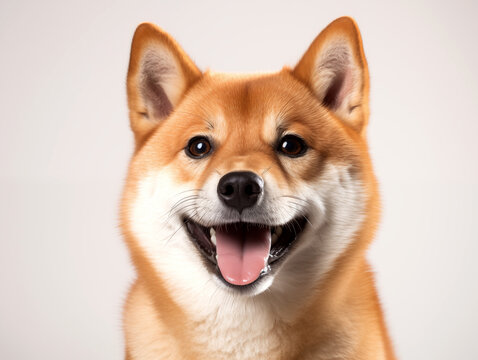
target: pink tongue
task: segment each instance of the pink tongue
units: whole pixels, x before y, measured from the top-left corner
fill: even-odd
[[[247,285],[257,280],[263,268],[267,265],[271,244],[271,239],[270,230],[266,228],[261,228],[250,225],[245,225],[245,230],[241,229],[241,226],[230,226],[226,228],[216,229],[216,248],[218,265],[222,275],[226,281],[234,285]]]

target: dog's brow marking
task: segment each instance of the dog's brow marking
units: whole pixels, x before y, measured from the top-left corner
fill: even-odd
[[[207,126],[209,130],[214,130],[214,126],[210,121],[206,120]]]
[[[290,107],[288,107],[291,102],[292,102],[293,98],[291,97],[290,97],[285,104],[283,104],[276,115],[276,123],[277,123],[279,127],[281,123],[281,119],[282,121],[289,110],[290,112]]]

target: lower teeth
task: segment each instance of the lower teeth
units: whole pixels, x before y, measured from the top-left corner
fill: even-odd
[[[260,276],[261,276],[267,273],[271,270],[270,265],[266,265],[266,267],[264,267],[261,271]]]
[[[275,233],[271,235],[271,243],[273,244],[277,241],[278,237],[277,233]]]

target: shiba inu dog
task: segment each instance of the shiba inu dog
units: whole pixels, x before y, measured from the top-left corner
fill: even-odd
[[[351,18],[343,17],[334,21],[319,34],[294,68],[283,68],[277,73],[254,75],[233,75],[200,71],[170,35],[152,24],[140,24],[134,35],[127,79],[128,106],[136,145],[129,169],[122,201],[121,226],[138,275],[125,303],[124,326],[127,359],[284,359],[367,359],[394,359],[371,273],[365,257],[366,250],[374,235],[379,215],[379,200],[365,135],[369,114],[369,81],[367,64],[358,27]]]

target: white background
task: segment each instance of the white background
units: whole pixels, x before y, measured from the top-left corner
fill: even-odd
[[[220,71],[253,71],[278,70],[284,65],[294,65],[320,30],[338,16],[353,15],[361,29],[371,72],[371,114],[369,140],[383,199],[383,216],[379,232],[370,254],[390,331],[400,359],[477,359],[478,287],[477,274],[478,234],[476,223],[478,208],[478,122],[476,109],[478,97],[478,4],[472,1],[413,1],[406,3],[379,1],[240,1],[169,2],[165,1],[1,1],[0,10],[0,359],[122,359],[123,353],[121,326],[121,305],[134,274],[118,230],[117,207],[132,143],[127,117],[125,82],[130,42],[136,25],[144,21],[153,21],[172,34],[202,69],[210,68]]]

